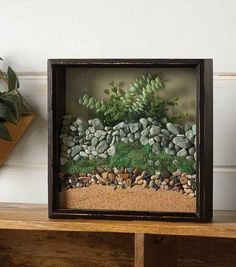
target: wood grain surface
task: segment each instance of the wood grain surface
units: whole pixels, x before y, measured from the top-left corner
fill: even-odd
[[[107,267],[128,267],[133,266],[133,262],[134,254],[133,250],[134,242],[131,234],[111,233],[110,234],[104,233],[61,232],[43,231],[25,231],[5,230],[6,231],[0,230],[0,266],[3,267],[79,267],[98,267],[102,266]]]
[[[151,234],[168,235],[197,236],[230,238],[236,238],[236,211],[215,211],[214,215],[213,222],[205,224],[200,223],[180,222],[164,222],[144,221],[140,221],[92,220],[85,219],[71,220],[62,220],[48,219],[47,210],[47,205],[23,204],[12,204],[2,203],[0,206],[0,229],[34,230],[57,231],[97,232],[131,233],[140,233]]]

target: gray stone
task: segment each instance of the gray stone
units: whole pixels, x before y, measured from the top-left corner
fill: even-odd
[[[94,134],[96,131],[95,127],[89,127],[90,132]]]
[[[125,137],[126,135],[123,129],[120,129],[119,132],[120,137]]]
[[[97,146],[97,145],[99,141],[97,137],[93,137],[91,141],[92,146]]]
[[[180,150],[177,154],[177,156],[184,157],[186,157],[188,153],[186,149],[184,148]]]
[[[121,122],[119,123],[113,127],[113,129],[114,131],[119,130],[123,128],[124,128],[125,124],[124,122]]]
[[[142,135],[140,139],[141,144],[143,145],[147,145],[149,141],[150,140],[146,137]]]
[[[121,140],[121,142],[125,142],[123,143],[128,144],[128,138],[124,137],[122,137]]]
[[[168,140],[166,138],[162,138],[161,145],[163,147],[167,147],[168,145]]]
[[[123,128],[124,131],[126,135],[129,133],[129,127],[126,123]]]
[[[150,138],[149,141],[149,145],[153,145],[155,142],[154,138]]]
[[[98,152],[95,150],[96,151],[92,151],[92,155],[94,156],[98,156]]]
[[[177,126],[171,123],[167,123],[166,126],[168,130],[172,133],[176,135],[179,134],[179,129],[176,127]]]
[[[128,138],[129,142],[132,142],[130,143],[134,142],[134,138],[133,137],[130,137]]]
[[[112,135],[110,134],[109,133],[106,137],[106,140],[108,144],[111,143],[112,139]]]
[[[150,126],[147,127],[147,128],[141,131],[141,136],[147,136],[149,134],[150,130]]]
[[[116,154],[116,150],[114,145],[110,147],[107,151],[107,152],[109,156],[114,156]]]
[[[107,134],[106,131],[102,130],[97,130],[95,133],[95,137],[100,138],[101,136],[105,136]]]
[[[152,123],[153,122],[153,118],[151,117],[149,117],[147,118],[148,122]]]
[[[70,128],[70,130],[74,132],[78,130],[77,129],[75,126],[71,125]]]
[[[94,135],[91,133],[87,135],[86,134],[86,138],[85,136],[86,140],[88,140],[88,141],[92,139]]]
[[[77,130],[80,132],[85,132],[86,128],[87,129],[86,125],[82,124],[78,126]]]
[[[82,147],[79,145],[75,145],[77,146],[73,146],[71,149],[71,156],[73,157],[77,154],[82,150]]]
[[[117,130],[113,132],[112,135],[113,136],[119,135],[119,131]]]
[[[106,141],[104,140],[100,142],[96,148],[96,150],[99,154],[104,152],[108,149],[108,145]]]
[[[148,123],[147,119],[143,118],[140,118],[139,122],[140,122],[144,130],[148,125]]]
[[[109,131],[113,129],[112,128],[111,126],[106,126],[104,127],[105,131]]]
[[[166,129],[162,129],[161,131],[165,136],[169,137],[171,134],[171,132]]]
[[[160,146],[158,142],[157,142],[153,144],[152,148],[152,152],[155,154],[161,153],[160,152]]]
[[[194,154],[196,150],[196,148],[195,147],[191,147],[189,150],[189,154],[191,155],[195,155]]]
[[[161,142],[162,140],[163,139],[159,136],[155,136],[154,139],[156,142]]]
[[[139,123],[129,123],[130,132],[133,133],[134,133],[138,132],[141,127],[141,124]]]
[[[150,130],[150,136],[156,136],[161,132],[161,128],[158,126],[152,126]]]
[[[103,159],[106,159],[108,157],[107,154],[103,153],[101,154],[98,155],[98,156]]]
[[[141,135],[139,132],[136,132],[134,135],[134,139],[136,140],[140,139]]]
[[[93,120],[92,118],[91,125],[95,127],[94,128],[98,130],[102,130],[104,128],[102,123],[100,119],[96,118],[94,118]]]
[[[82,151],[78,154],[82,157],[87,158],[88,156],[88,154],[83,151]]]
[[[173,143],[181,148],[185,148],[187,149],[191,147],[191,144],[189,140],[181,136],[178,136],[173,139]]]
[[[196,125],[192,125],[192,130],[194,135],[196,135]]]
[[[67,145],[70,147],[72,147],[76,144],[72,141],[67,141]]]
[[[153,180],[151,180],[149,184],[150,189],[151,188],[154,188],[155,186],[155,181]]]
[[[193,143],[194,141],[194,137],[193,130],[188,130],[185,134],[186,138]]]
[[[114,143],[115,143],[116,139],[115,135],[114,137],[113,135],[112,140],[110,144],[111,147]]]
[[[194,156],[195,161],[197,158],[197,153],[195,151]]]
[[[78,153],[77,155],[73,157],[74,162],[75,161],[79,160],[80,156]]]
[[[168,146],[170,149],[173,149],[175,145],[173,144],[175,143],[170,142]]]
[[[190,161],[194,161],[194,157],[192,156],[187,156],[186,159]]]
[[[77,118],[75,122],[79,127],[80,124],[84,124],[83,120],[79,118]]]

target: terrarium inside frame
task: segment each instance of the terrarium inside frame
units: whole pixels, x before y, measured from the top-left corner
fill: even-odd
[[[211,218],[212,208],[212,60],[157,60],[67,60],[49,60],[49,110],[50,114],[49,125],[49,201],[49,215],[53,218],[90,216],[89,217],[117,218],[193,220],[206,221]]]

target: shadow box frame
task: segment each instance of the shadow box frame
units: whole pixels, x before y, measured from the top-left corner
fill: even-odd
[[[184,221],[207,222],[211,220],[213,209],[212,207],[213,203],[213,143],[213,59],[48,59],[48,214],[49,218],[57,219],[76,218],[115,219],[130,220],[150,220],[173,221]],[[59,160],[60,150],[60,142],[59,137],[62,118],[65,112],[66,104],[66,69],[71,68],[92,68],[153,68],[157,67],[161,68],[195,68],[197,76],[196,104],[197,146],[197,172],[196,213],[174,212],[125,211],[105,210],[89,210],[67,209],[59,208],[59,191],[58,178],[60,162]]]

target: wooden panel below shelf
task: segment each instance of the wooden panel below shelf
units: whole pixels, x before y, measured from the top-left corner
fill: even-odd
[[[0,230],[0,267],[7,267],[83,267],[129,267],[134,266],[133,235],[129,234],[113,233],[91,233],[72,232],[30,231]]]
[[[144,247],[143,254],[139,255],[139,261],[135,262],[135,267],[188,267],[232,267],[236,266],[236,239],[216,238],[197,237],[181,236],[168,236],[148,235],[144,235]],[[136,254],[134,259],[137,260]]]

